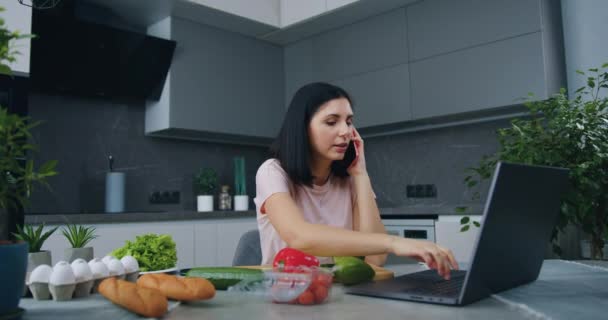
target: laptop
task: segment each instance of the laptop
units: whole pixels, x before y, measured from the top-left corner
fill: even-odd
[[[397,277],[387,280],[364,283],[346,288],[346,292],[351,294],[450,305],[465,305],[487,297],[492,294],[534,281],[538,278],[552,230],[557,221],[561,200],[568,187],[568,169],[540,166],[534,166],[503,162],[498,162],[494,172],[483,214],[483,220],[474,248],[474,254],[468,270],[452,270],[450,280],[445,280],[438,275],[436,270],[426,270]]]

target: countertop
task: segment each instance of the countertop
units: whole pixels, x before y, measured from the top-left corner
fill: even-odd
[[[205,212],[187,211],[150,212],[135,212],[113,213],[93,213],[71,214],[25,214],[25,223],[30,224],[38,224],[42,223],[49,224],[61,224],[68,223],[72,224],[111,223],[144,222],[170,221],[189,220],[222,219],[250,218],[254,219],[256,215],[255,210],[243,211],[219,211]]]
[[[74,223],[78,224],[107,223],[148,222],[190,220],[221,219],[250,218],[256,218],[256,210],[240,211],[223,211],[201,212],[186,210],[174,210],[176,211],[153,212],[93,213],[70,213],[62,214],[58,213],[48,214],[25,214],[25,223],[32,224],[55,224]],[[464,213],[457,212],[457,207],[463,207],[459,205],[437,204],[420,204],[389,208],[379,208],[382,219],[437,219],[437,215],[477,214],[481,214],[484,207],[478,204],[471,205],[467,205],[467,211]]]
[[[213,300],[179,305],[162,319],[248,319],[252,320],[305,319],[347,319],[351,320],[366,319],[464,319],[468,320],[487,319],[523,319],[527,318],[544,319],[596,319],[604,314],[606,306],[605,296],[608,292],[604,284],[608,278],[608,271],[604,262],[582,261],[582,263],[560,260],[546,260],[537,281],[489,297],[465,306],[458,307],[373,298],[345,294],[341,293],[344,288],[337,284],[333,290],[330,302],[322,305],[312,306],[286,305],[268,303],[258,296],[247,294],[219,291]],[[29,298],[21,300],[20,306],[26,309],[22,319],[82,319],[82,311],[86,311],[90,320],[113,318],[130,319],[142,319],[114,305],[97,294],[88,298],[74,300],[66,302],[36,301]],[[423,267],[417,264],[388,266],[398,275],[421,270]],[[581,281],[583,290],[575,297],[572,292]],[[592,299],[586,303],[587,298]]]

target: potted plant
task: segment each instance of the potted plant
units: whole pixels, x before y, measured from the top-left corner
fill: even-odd
[[[601,69],[593,68],[588,70],[589,76],[580,70],[576,72],[587,78],[587,85],[576,90],[575,97],[568,99],[565,88],[552,98],[542,101],[529,101],[525,103],[530,112],[530,117],[511,120],[511,126],[498,130],[499,149],[495,154],[483,157],[477,167],[467,168],[471,174],[464,179],[467,186],[473,188],[482,180],[490,178],[497,161],[501,160],[529,164],[564,167],[570,169],[570,188],[567,195],[562,202],[558,222],[552,233],[553,248],[555,253],[561,255],[561,249],[556,242],[558,234],[569,224],[579,227],[590,236],[591,250],[591,258],[602,259],[604,247],[608,233],[608,97],[602,95],[603,89],[608,88],[608,72],[603,71],[608,67],[608,63],[604,63]],[[464,228],[469,224],[471,220],[463,220]],[[474,198],[479,198],[479,192],[474,192]]]
[[[249,202],[249,198],[246,193],[245,170],[245,161],[243,157],[235,157],[234,160],[235,189],[234,204],[234,211],[244,211],[248,210]]]
[[[17,226],[18,233],[13,234],[15,238],[24,242],[28,243],[29,251],[27,258],[26,271],[24,284],[29,279],[29,275],[37,266],[45,264],[46,265],[52,266],[52,259],[51,252],[46,250],[41,249],[45,241],[55,232],[58,227],[53,228],[43,233],[44,224],[40,224],[35,230],[32,225]],[[23,291],[27,292],[27,288]]]
[[[98,237],[95,234],[95,227],[78,226],[74,224],[75,225],[68,225],[64,228],[62,228],[62,233],[71,245],[71,248],[66,248],[64,252],[64,260],[70,263],[79,258],[81,258],[88,262],[94,258],[94,252],[93,247],[85,247],[89,242]]]
[[[49,162],[42,165],[36,173],[32,160],[27,160],[24,166],[21,162],[26,156],[26,150],[36,149],[34,145],[27,143],[27,139],[31,137],[30,130],[40,123],[27,123],[27,118],[23,118],[16,115],[9,114],[7,110],[0,106],[0,261],[2,261],[0,269],[0,282],[2,286],[0,293],[0,316],[11,314],[16,315],[20,298],[24,290],[26,276],[28,256],[28,243],[23,241],[15,243],[11,241],[7,241],[17,229],[17,224],[23,224],[22,218],[18,219],[14,212],[27,204],[27,200],[34,182],[45,184],[45,179],[57,173],[54,170],[56,162]],[[0,18],[0,74],[13,75],[9,64],[15,62],[19,53],[13,46],[15,41],[32,37],[32,35],[21,34],[17,31],[10,31],[5,26],[4,20]],[[0,12],[4,12],[4,8],[0,7]]]
[[[217,176],[216,171],[210,168],[202,168],[194,177],[194,189],[197,196],[197,212],[208,212],[213,211],[213,192],[217,186]]]

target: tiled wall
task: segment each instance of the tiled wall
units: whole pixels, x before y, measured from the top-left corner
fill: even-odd
[[[35,140],[40,146],[39,160],[57,159],[59,175],[50,179],[51,191],[39,188],[34,192],[28,212],[41,213],[104,212],[105,177],[108,167],[107,156],[111,154],[115,159],[114,170],[126,172],[126,211],[143,211],[195,209],[195,201],[192,190],[192,174],[202,166],[215,168],[218,172],[220,183],[233,186],[233,157],[242,156],[246,158],[247,191],[250,196],[255,194],[254,179],[256,170],[266,157],[266,149],[260,148],[144,137],[144,123],[145,107],[143,102],[118,103],[92,99],[31,94],[29,104],[29,113],[33,119],[46,121],[34,131]],[[182,203],[178,205],[148,204],[148,194],[156,190],[180,190]]]
[[[268,156],[265,148],[144,137],[144,105],[138,102],[120,103],[84,98],[65,97],[31,94],[30,99],[30,114],[33,119],[46,121],[34,131],[36,141],[40,146],[39,160],[58,159],[59,175],[50,179],[52,191],[38,189],[34,194],[29,212],[99,212],[104,210],[105,174],[107,170],[107,155],[112,154],[115,159],[115,169],[127,172],[126,209],[130,211],[145,210],[195,209],[191,185],[192,174],[202,166],[217,168],[221,183],[233,184],[232,157],[245,156],[248,177],[247,187],[250,197],[255,195],[254,177],[258,166]],[[495,130],[508,122],[498,121],[437,129],[376,138],[366,139],[366,159],[379,206],[390,207],[420,204],[460,204],[469,202],[471,194],[463,185],[464,169],[476,163],[482,156],[496,150]],[[148,205],[148,194],[155,190],[181,190],[182,199],[181,205]],[[437,185],[438,197],[429,199],[413,199],[405,197],[406,184],[432,184]]]

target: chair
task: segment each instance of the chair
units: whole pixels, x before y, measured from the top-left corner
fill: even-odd
[[[238,244],[236,248],[235,253],[232,264],[234,266],[256,265],[260,265],[262,260],[262,255],[261,251],[260,238],[259,230],[255,229],[256,230],[250,230],[244,233],[239,240]]]

